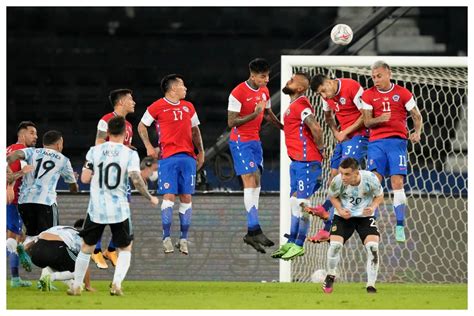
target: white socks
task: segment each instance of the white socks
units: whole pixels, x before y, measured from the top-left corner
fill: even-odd
[[[76,288],[81,287],[88,267],[91,255],[80,251],[75,262],[74,279],[73,287]]]
[[[302,214],[301,213],[301,208],[299,207],[298,200],[295,196],[291,196],[289,201],[290,201],[291,212],[292,216],[299,218],[300,218]]]
[[[17,254],[17,242],[16,240],[12,238],[8,238],[6,241],[6,248],[8,252]]]
[[[255,188],[244,188],[244,202],[245,208],[247,212],[250,212],[251,209],[254,205],[256,209],[257,208],[255,203],[254,200],[254,192]]]
[[[367,251],[367,264],[366,268],[367,270],[367,276],[368,278],[366,287],[367,286],[375,286],[375,284],[377,277],[379,265],[378,243],[376,242],[371,241],[366,243],[365,247]]]
[[[117,288],[121,288],[121,284],[125,277],[127,273],[130,266],[131,258],[131,253],[130,251],[126,251],[120,250],[118,254],[117,264],[115,270],[115,271],[113,279],[113,283]]]
[[[253,197],[256,209],[258,210],[259,206],[259,199],[261,188],[262,187],[258,187],[254,189],[253,193]]]
[[[342,250],[343,246],[343,244],[339,242],[331,241],[328,249],[327,256],[327,274],[335,276],[336,274],[336,269],[340,259],[340,254]]]

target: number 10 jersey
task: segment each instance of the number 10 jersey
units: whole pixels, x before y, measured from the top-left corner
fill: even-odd
[[[128,181],[129,173],[135,171],[140,173],[140,164],[137,152],[120,143],[110,142],[91,147],[86,156],[87,161],[86,166],[93,171],[90,188],[90,198],[88,208],[88,213],[92,222],[102,224],[110,224],[122,222],[130,217],[130,209],[127,194]]]

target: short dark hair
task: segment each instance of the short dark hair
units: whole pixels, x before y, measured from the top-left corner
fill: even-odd
[[[182,75],[178,74],[169,74],[162,78],[160,85],[161,89],[164,95],[165,94],[170,90],[171,86],[177,79],[181,79],[184,83],[184,78]]]
[[[124,134],[125,132],[126,127],[125,118],[121,116],[116,116],[114,117],[108,121],[108,133],[116,136]]]
[[[115,107],[116,103],[124,96],[128,94],[132,94],[132,90],[130,89],[118,89],[110,91],[108,98],[110,103],[111,103],[112,107]]]
[[[73,226],[74,228],[78,229],[82,228],[84,223],[84,219],[81,218],[81,219],[76,220],[76,221]]]
[[[351,157],[345,159],[340,163],[339,167],[345,169],[350,168],[354,170],[359,169],[359,164],[357,160]]]
[[[268,62],[265,59],[261,58],[256,58],[249,62],[249,68],[250,72],[257,73],[259,73],[258,74],[267,72],[270,70],[270,66]]]
[[[60,131],[54,130],[50,130],[43,135],[43,140],[42,138],[43,144],[47,146],[52,145],[56,143],[62,138],[62,134]]]
[[[150,167],[155,163],[158,161],[154,158],[150,156],[146,156],[148,157],[143,158],[140,164],[140,169],[143,170],[148,167]]]
[[[294,75],[297,75],[305,77],[305,78],[308,82],[309,83],[311,82],[311,78],[309,74],[305,72],[295,72]]]
[[[27,129],[28,127],[32,127],[36,128],[36,125],[31,121],[24,121],[20,122],[17,129],[17,133],[21,131],[23,129]]]
[[[318,88],[323,84],[325,80],[329,80],[329,78],[325,75],[321,74],[317,74],[311,78],[310,85],[311,89],[313,92],[317,92]]]

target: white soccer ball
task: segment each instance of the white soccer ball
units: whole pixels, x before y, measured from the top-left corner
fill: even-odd
[[[334,43],[340,45],[347,45],[352,41],[353,37],[353,32],[351,28],[348,25],[344,24],[338,24],[333,27],[333,28],[331,32],[331,38]]]
[[[318,269],[320,270],[316,270],[311,276],[311,281],[314,283],[320,283],[324,282],[325,278],[327,274],[325,270],[323,269]]]

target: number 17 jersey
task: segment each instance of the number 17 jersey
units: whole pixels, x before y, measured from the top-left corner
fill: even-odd
[[[88,213],[92,222],[102,224],[109,224],[122,222],[130,217],[130,209],[127,197],[127,190],[129,173],[135,171],[140,173],[140,164],[137,152],[132,150],[123,144],[112,142],[104,142],[106,143],[91,147],[86,155],[87,166],[93,170],[93,174],[90,186],[90,198],[88,208]]]

